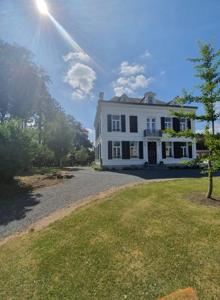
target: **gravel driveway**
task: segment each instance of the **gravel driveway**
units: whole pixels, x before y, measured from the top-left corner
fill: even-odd
[[[73,171],[74,177],[58,185],[36,190],[34,193],[18,197],[17,201],[0,202],[0,239],[22,230],[43,217],[47,216],[58,209],[65,207],[84,198],[112,188],[135,182],[140,182],[146,180],[150,180],[172,178],[199,177],[200,173],[199,170],[180,170],[158,169],[152,169],[116,172],[97,172],[90,168],[87,167],[83,168],[77,168]]]

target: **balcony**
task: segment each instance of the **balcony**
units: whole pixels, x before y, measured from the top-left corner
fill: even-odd
[[[162,137],[162,132],[163,131],[159,130],[145,129],[144,132],[144,137],[155,137],[157,138]]]

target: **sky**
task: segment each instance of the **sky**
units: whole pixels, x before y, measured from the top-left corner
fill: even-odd
[[[142,97],[146,91],[152,91],[156,93],[158,99],[165,101],[170,101],[176,96],[182,94],[183,89],[194,92],[197,81],[194,76],[193,66],[186,58],[198,56],[198,41],[211,42],[216,48],[220,47],[220,0],[214,0],[122,0],[47,0],[50,16],[40,14],[35,0],[0,0],[0,38],[5,41],[22,45],[32,51],[35,62],[43,67],[51,78],[50,91],[53,96],[60,103],[67,113],[72,115],[88,129],[92,139],[94,135],[93,125],[99,92],[103,92],[106,100],[126,92],[127,96]],[[197,129],[201,130],[203,124],[197,124]]]

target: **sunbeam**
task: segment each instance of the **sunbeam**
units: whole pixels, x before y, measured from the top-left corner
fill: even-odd
[[[37,7],[41,14],[42,14],[49,18],[59,33],[63,38],[71,47],[75,52],[86,54],[90,59],[90,62],[92,62],[94,66],[95,66],[104,73],[104,69],[93,59],[90,56],[85,50],[80,47],[80,46],[74,39],[66,30],[53,16],[49,11],[47,4],[45,1],[46,0],[36,0],[36,3]]]
[[[88,55],[79,45],[70,35],[64,28],[61,24],[59,24],[53,16],[49,13],[48,14],[48,15],[50,19],[55,26],[58,31],[62,36],[76,52],[82,52]]]

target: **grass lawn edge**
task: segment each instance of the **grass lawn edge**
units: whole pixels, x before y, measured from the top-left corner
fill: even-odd
[[[177,180],[178,179],[151,179],[153,180],[148,180],[141,182],[137,182],[126,184],[122,186],[116,187],[111,188],[94,195],[89,196],[81,199],[69,205],[57,210],[35,222],[30,225],[23,230],[19,231],[4,238],[0,240],[0,247],[4,245],[8,242],[12,240],[20,237],[26,234],[42,230],[46,228],[51,224],[66,217],[75,211],[81,208],[87,207],[93,204],[104,200],[116,192],[122,191],[128,188],[133,187],[139,185],[148,184],[158,182],[162,182],[166,181]]]

